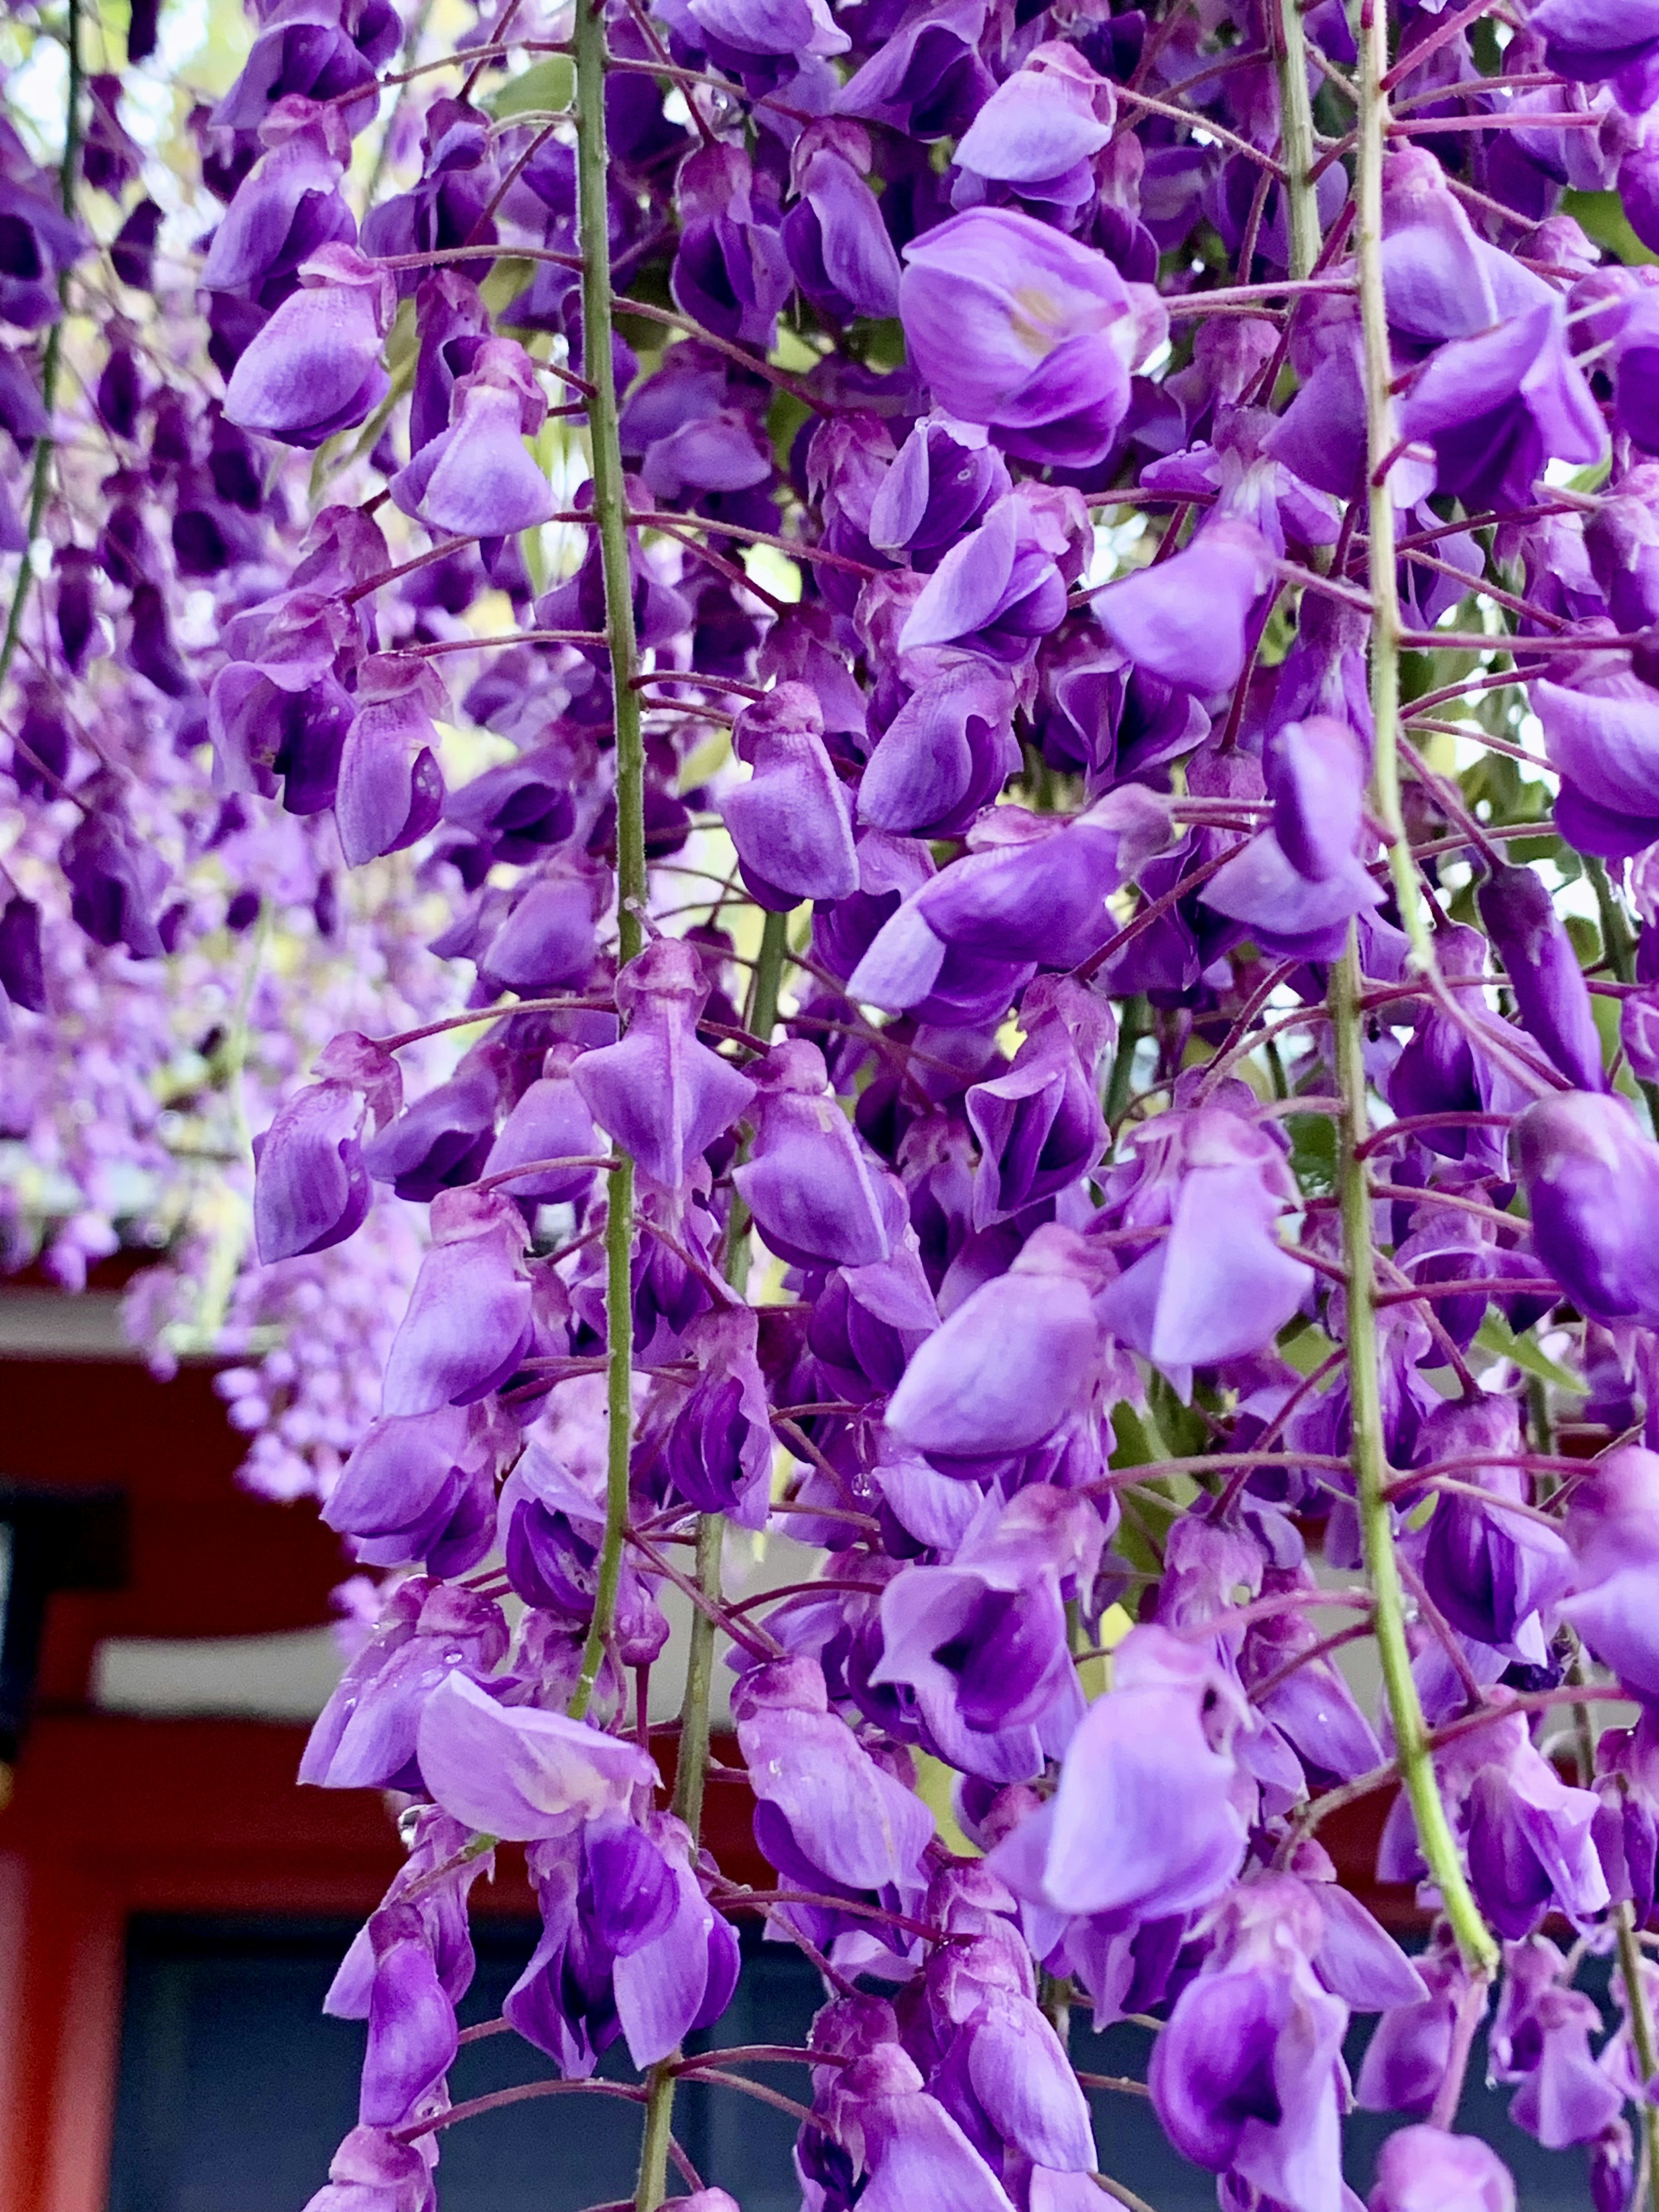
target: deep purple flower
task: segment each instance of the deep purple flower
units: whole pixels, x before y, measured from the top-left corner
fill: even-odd
[[[698,1316],[684,1333],[683,1345],[696,1362],[699,1376],[676,1413],[663,1446],[662,1468],[678,1493],[702,1511],[725,1513],[740,1526],[756,1528],[765,1524],[775,1444],[766,1383],[757,1359],[757,1322],[751,1309],[732,1306]]]
[[[1653,1231],[1659,1217],[1659,1149],[1640,1133],[1626,1103],[1607,1094],[1572,1091],[1540,1099],[1518,1117],[1514,1128],[1515,1149],[1532,1219],[1534,1245],[1539,1257],[1583,1312],[1605,1322],[1629,1319],[1659,1325],[1659,1251]]]
[[[1588,1091],[1606,1088],[1599,1036],[1576,951],[1541,881],[1530,868],[1505,866],[1494,870],[1480,890],[1477,901],[1490,938],[1500,954],[1522,1024],[1576,1088]]]
[[[1510,1647],[1531,1663],[1545,1663],[1548,1617],[1571,1585],[1571,1559],[1562,1539],[1528,1517],[1503,1511],[1502,1501],[1528,1504],[1517,1407],[1512,1400],[1486,1397],[1448,1404],[1428,1418],[1419,1431],[1415,1455],[1419,1464],[1492,1454],[1491,1460],[1458,1469],[1457,1480],[1490,1492],[1496,1503],[1489,1508],[1462,1494],[1446,1491],[1436,1498],[1421,1556],[1425,1583],[1438,1607],[1458,1632],[1490,1645]]]
[[[927,140],[960,134],[994,87],[977,48],[988,12],[985,0],[909,0],[883,43],[840,91],[835,101],[836,112],[885,124],[905,136]]]
[[[1436,456],[1437,489],[1456,495],[1473,510],[1525,505],[1551,459],[1584,465],[1601,459],[1607,441],[1600,411],[1570,351],[1563,308],[1552,295],[1477,336],[1453,338],[1431,356],[1400,408],[1401,435],[1431,445]]]
[[[881,1604],[884,1653],[871,1680],[906,1684],[913,1692],[930,1749],[956,1767],[996,1782],[1029,1779],[1041,1772],[1045,1754],[1061,1757],[1084,1708],[1067,1644],[1064,1594],[1091,1587],[1105,1530],[1091,1504],[1042,1484],[1022,1491],[1000,1514],[982,1513],[949,1565],[910,1567],[887,1585]]]
[[[578,782],[587,763],[574,744],[549,741],[481,774],[447,796],[444,817],[485,843],[490,860],[520,864],[534,861],[546,848],[565,843],[576,828]]]
[[[351,1538],[356,1558],[365,1565],[395,1567],[424,1561],[433,1574],[463,1574],[489,1551],[495,1540],[494,1453],[475,1424],[461,1408],[446,1407],[428,1413],[382,1419],[373,1424],[354,1449],[324,1507],[323,1516],[328,1526]]]
[[[59,857],[64,876],[71,889],[71,917],[94,943],[106,946],[121,945],[137,959],[160,957],[165,948],[156,926],[155,908],[169,877],[166,864],[154,848],[138,838],[121,813],[106,803],[82,815],[64,842]]]
[[[355,1093],[344,1082],[327,1081],[309,1085],[281,1106],[270,1128],[255,1143],[254,1229],[259,1256],[264,1264],[328,1249],[355,1234],[368,1214],[373,1188],[363,1162],[361,1141],[366,1110]]]
[[[957,216],[908,246],[899,305],[911,360],[943,409],[963,420],[990,425],[1006,451],[1031,460],[1077,467],[1104,459],[1129,404],[1129,371],[1163,336],[1163,313],[1143,288],[1127,286],[1110,262],[1017,210],[976,209]]]
[[[688,1861],[689,1838],[682,1824],[666,1814],[650,1814],[642,1827],[612,1810],[560,1837],[532,1844],[529,1859],[543,1917],[543,1932],[535,1954],[505,2002],[504,2013],[519,2033],[555,2058],[566,2078],[587,2078],[602,2051],[622,2033],[635,2065],[646,2068],[674,2051],[685,2036],[720,2017],[735,1985],[738,1954],[734,1932],[705,1902]]]
[[[965,1095],[965,1110],[981,1153],[974,1188],[973,1224],[981,1229],[1072,1187],[1099,1161],[1108,1136],[1099,1100],[1098,1064],[1111,1036],[1110,1015],[1102,1001],[1068,979],[1039,978],[1028,988],[1020,1012],[1025,1038],[1007,1073],[972,1086]]]
[[[1012,487],[1007,467],[982,430],[934,416],[919,423],[905,441],[877,489],[869,511],[869,534],[872,544],[884,552],[906,554],[915,567],[929,570]]]
[[[1415,1027],[1387,1079],[1386,1094],[1394,1110],[1401,1115],[1519,1111],[1528,1096],[1503,1068],[1472,1042],[1465,1027],[1435,1008],[1419,1011]],[[1420,1140],[1436,1155],[1455,1160],[1470,1159],[1494,1172],[1504,1162],[1503,1133],[1450,1124],[1426,1128]],[[1489,942],[1479,930],[1452,924],[1437,933],[1437,948],[1443,975],[1456,980],[1481,977],[1488,973]],[[1476,994],[1465,988],[1458,995],[1471,1012]]]
[[[1561,1608],[1582,1636],[1592,1654],[1636,1692],[1659,1699],[1659,1626],[1651,1601],[1653,1568],[1659,1557],[1659,1455],[1630,1444],[1599,1461],[1585,1481],[1575,1490],[1565,1530],[1576,1562],[1576,1592]]]
[[[0,990],[10,1004],[40,1014],[47,1012],[49,1004],[44,970],[40,908],[34,902],[13,891],[0,909]]]
[[[242,71],[212,114],[213,124],[240,131],[256,130],[273,104],[289,94],[307,94],[319,101],[362,90],[366,97],[343,105],[349,127],[361,131],[373,118],[374,75],[397,51],[400,28],[395,9],[375,0],[361,6],[342,5],[342,0],[283,0],[266,15]]]
[[[831,125],[805,135],[796,149],[794,167],[799,198],[782,222],[781,234],[799,287],[810,303],[825,318],[842,322],[860,314],[884,319],[897,313],[901,271],[898,257],[882,218],[879,204],[860,172],[869,169],[868,138],[853,125]]]
[[[1556,810],[1561,831],[1577,849],[1610,858],[1625,858],[1659,839],[1659,699],[1632,674],[1594,678],[1571,689],[1545,679],[1532,686],[1532,701],[1542,723],[1549,759],[1563,780]]]
[[[144,198],[133,207],[109,246],[111,264],[122,283],[147,291],[153,286],[153,260],[163,219],[162,211],[155,201]]]
[[[490,1146],[497,1102],[496,1085],[486,1067],[464,1061],[453,1078],[434,1088],[383,1126],[364,1146],[363,1161],[374,1179],[390,1183],[397,1197],[423,1203],[441,1190],[471,1182]]]
[[[1313,2210],[1340,2202],[1339,2100],[1343,2085],[1340,2053],[1348,2007],[1322,1988],[1310,1963],[1322,1936],[1318,1907],[1304,1888],[1285,1877],[1267,1875],[1241,1886],[1215,1915],[1214,1945],[1200,1973],[1184,1990],[1154,2048],[1148,2080],[1158,2113],[1176,2147],[1194,2162],[1254,2186],[1267,2201]]]
[[[1529,15],[1529,27],[1545,39],[1547,67],[1573,80],[1592,82],[1611,81],[1622,104],[1632,116],[1644,113],[1659,96],[1659,7],[1651,0],[1544,0]]]
[[[1414,1962],[1420,1989],[1385,2010],[1368,2045],[1358,2077],[1354,2099],[1361,2110],[1404,2112],[1426,2117],[1444,2080],[1460,2008],[1468,1999],[1468,1976],[1447,1923],[1437,1922],[1427,1948]]]
[[[1520,2085],[1509,2109],[1511,2119],[1552,2150],[1595,2140],[1619,2116],[1624,2101],[1620,2089],[1591,2059],[1588,2037],[1602,2027],[1595,2002],[1581,1991],[1559,1984],[1565,1961],[1555,1946],[1542,1936],[1532,1936],[1525,1944],[1510,1947],[1489,2043],[1495,2078]]]
[[[26,170],[0,174],[0,320],[27,329],[34,329],[56,319],[61,312],[58,278],[86,249],[87,240],[80,223],[63,211],[52,179],[51,191],[44,173],[38,181]]]
[[[671,277],[672,294],[681,310],[722,338],[766,349],[775,340],[777,314],[792,291],[793,274],[783,240],[776,226],[776,210],[756,206],[755,172],[740,146],[716,143],[688,157],[679,170],[676,191],[683,223]]]

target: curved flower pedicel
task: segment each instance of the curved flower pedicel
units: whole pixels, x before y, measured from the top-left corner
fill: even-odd
[[[349,1554],[352,1656],[303,1755],[307,1784],[399,1792],[409,1855],[329,1993],[366,2035],[360,2111],[311,2212],[434,2212],[447,2128],[487,2117],[454,2014],[471,1980],[468,1893],[498,1843],[526,1846],[541,1937],[498,2022],[548,2062],[547,2087],[640,2107],[636,2207],[735,2212],[676,2139],[678,2083],[753,2089],[724,2029],[744,1911],[810,1961],[825,2002],[799,2049],[795,2175],[807,2212],[1079,2212],[1124,2184],[1073,2066],[1069,2018],[1154,2021],[1150,2110],[1230,2212],[1343,2212],[1341,2039],[1352,2014],[1380,2014],[1355,2094],[1400,2124],[1370,2176],[1372,2212],[1510,2212],[1502,2161],[1452,2125],[1479,2024],[1516,2125],[1583,2158],[1595,2212],[1624,2212],[1659,2163],[1656,2000],[1659,1565],[1659,304],[1633,240],[1659,240],[1659,8],[1613,4],[992,8],[985,0],[593,0],[449,22],[381,0],[259,6],[241,74],[179,144],[145,137],[133,79],[194,33],[137,3],[126,37],[72,0],[14,41],[64,40],[64,118],[0,127],[0,1212],[5,1256],[73,1289],[124,1239],[145,1250],[128,1312],[157,1364],[212,1352],[256,1487],[316,1502]],[[1327,1816],[1385,1792],[1379,1874],[1415,1889],[1430,1939],[1415,1966],[1334,1875]],[[708,1849],[702,1798],[744,1768],[769,1886],[740,1892]],[[1577,1977],[1589,1954],[1613,1960],[1612,2024]],[[737,1740],[710,1759],[724,1671]],[[613,2045],[640,2078],[592,2080]]]

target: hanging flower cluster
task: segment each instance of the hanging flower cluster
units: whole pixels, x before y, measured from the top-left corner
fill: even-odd
[[[0,129],[0,550],[10,556],[0,853],[0,1175],[7,1253],[75,1284],[123,1237],[167,1248],[131,1309],[157,1357],[210,1342],[259,1487],[315,1497],[358,1565],[363,1638],[304,1755],[308,1783],[403,1793],[409,1857],[336,1977],[329,2008],[368,2024],[360,2114],[310,2212],[430,2212],[451,2097],[471,1889],[499,1841],[526,1844],[543,1932],[503,2016],[574,2093],[620,2043],[641,2078],[640,2212],[682,2177],[688,2212],[733,2212],[674,2141],[675,2084],[746,2055],[685,2051],[732,1999],[742,1910],[811,1960],[825,1997],[799,2060],[798,2180],[807,2212],[1085,2212],[1116,2185],[1066,2046],[1071,2008],[1158,2027],[1145,2087],[1174,2148],[1216,2178],[1222,2212],[1344,2212],[1343,2113],[1393,2112],[1370,2212],[1514,2212],[1510,2175],[1453,2118],[1478,2030],[1522,2129],[1585,2152],[1595,2212],[1626,2212],[1659,2158],[1659,3],[1342,0],[500,0],[459,37],[383,0],[257,0],[240,73],[191,111],[172,167],[134,139],[119,58],[71,1],[13,27],[68,58],[62,157]],[[1378,1866],[1437,1916],[1416,1961],[1334,1880],[1320,1822],[1369,1792],[1393,1792]],[[715,1671],[722,1668],[774,1893],[738,1891],[700,1839]],[[811,1547],[811,1576],[762,1601],[726,1591],[726,1530]],[[672,1590],[691,1612],[671,1796],[648,1718]],[[1364,1638],[1381,1662],[1382,1709],[1367,1711],[1338,1654]],[[1614,2032],[1574,1979],[1591,1953],[1614,1956]],[[125,61],[142,75],[167,19],[134,0]],[[1379,2016],[1357,2081],[1340,2056],[1354,2015]]]

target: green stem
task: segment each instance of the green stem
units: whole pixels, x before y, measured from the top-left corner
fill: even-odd
[[[1659,2069],[1659,2054],[1642,1978],[1642,1958],[1632,1905],[1628,1901],[1617,1907],[1616,1923],[1619,1961],[1628,2002],[1631,2041],[1644,2087],[1651,2083]],[[1644,2098],[1641,2106],[1645,2148],[1646,2184],[1632,2201],[1632,2212],[1640,2212],[1659,2188],[1659,2109]]]
[[[714,1611],[694,1610],[690,1635],[687,1680],[682,1710],[682,1726],[672,1810],[697,1838],[700,1834],[710,1735],[709,1705],[712,1687],[716,1625]],[[697,1584],[714,1606],[720,1601],[724,1522],[720,1514],[704,1513],[698,1522],[696,1546]]]
[[[1118,1042],[1109,1079],[1104,1108],[1106,1121],[1115,1129],[1125,1113],[1130,1098],[1136,1048],[1148,1028],[1148,1004],[1144,997],[1137,996],[1124,1001],[1121,1011]]]
[[[621,959],[626,963],[642,950],[644,931],[638,909],[647,894],[644,833],[644,764],[641,700],[634,680],[639,671],[611,339],[614,296],[611,276],[604,90],[607,64],[602,0],[577,0],[574,37],[575,104],[580,239],[582,264],[584,374],[593,387],[588,403],[594,514],[598,520],[612,675],[617,761],[618,918]]]
[[[764,917],[759,957],[754,974],[746,1022],[752,1036],[769,1041],[776,1019],[783,968],[787,956],[787,914],[768,911]],[[735,1188],[731,1194],[726,1246],[727,1278],[740,1294],[745,1293],[750,1258],[748,1235],[751,1215]],[[746,1143],[742,1156],[747,1157]]]
[[[585,1645],[580,1677],[568,1709],[572,1718],[585,1717],[615,1619],[627,1522],[631,1448],[633,1328],[631,1271],[635,1183],[635,1164],[627,1153],[619,1153],[610,1179],[606,1230],[607,1401],[608,1435],[606,1522],[598,1572],[593,1616]]]
[[[754,978],[747,1022],[752,1035],[769,1042],[777,1018],[783,969],[788,951],[787,934],[789,915],[768,909],[764,915],[760,953]]]
[[[1424,1856],[1465,1960],[1474,1974],[1489,1977],[1499,1964],[1499,1952],[1469,1889],[1438,1787],[1406,1635],[1404,1593],[1395,1547],[1379,1374],[1371,1192],[1363,1146],[1369,1137],[1357,933],[1351,926],[1346,951],[1333,970],[1331,993],[1341,1115],[1340,1198],[1346,1285],[1346,1343],[1352,1438],[1365,1564],[1375,1606],[1374,1626],[1401,1771]],[[1385,0],[1364,0],[1360,29],[1360,108],[1357,169],[1357,231],[1366,396],[1369,578],[1372,605],[1371,702],[1375,730],[1373,805],[1387,836],[1396,897],[1415,969],[1432,976],[1434,955],[1401,810],[1399,769],[1401,612],[1397,591],[1395,522],[1388,467],[1398,439],[1382,263],[1382,170],[1388,127],[1388,15]]]
[[[1389,841],[1389,857],[1402,925],[1410,940],[1412,964],[1424,974],[1433,974],[1435,958],[1401,810],[1398,750],[1400,727],[1400,650],[1404,624],[1397,592],[1395,519],[1388,469],[1397,443],[1396,414],[1390,388],[1393,374],[1382,267],[1382,169],[1389,118],[1385,80],[1389,65],[1387,0],[1364,0],[1361,20],[1361,100],[1357,169],[1357,251],[1363,326],[1367,429],[1368,565],[1372,610],[1370,688],[1375,736],[1373,804]]]
[[[716,1626],[712,1606],[720,1600],[724,1523],[720,1516],[708,1512],[699,1518],[696,1559],[699,1588],[712,1602],[710,1610],[696,1607],[692,1616],[676,1777],[671,1809],[689,1828],[695,1845],[700,1836],[710,1737],[709,1706],[713,1680]],[[679,2051],[676,2051],[651,2069],[635,2197],[636,2212],[656,2212],[665,2198]]]
[[[613,302],[610,264],[608,189],[604,100],[606,64],[603,0],[577,0],[574,37],[579,235],[583,259],[584,372],[592,386],[588,408],[594,514],[598,520],[614,699],[617,759],[618,947],[623,964],[637,957],[643,946],[642,909],[647,890],[644,835],[644,762],[629,555],[611,335]],[[607,1277],[608,1440],[606,1527],[598,1572],[594,1613],[569,1711],[578,1718],[586,1714],[614,1621],[627,1520],[631,1445],[633,1331],[631,1269],[635,1201],[634,1163],[623,1153],[610,1181],[606,1229]]]
[[[1346,952],[1333,969],[1331,1007],[1341,1103],[1340,1198],[1346,1285],[1346,1329],[1352,1441],[1366,1569],[1374,1601],[1374,1625],[1401,1777],[1415,1819],[1423,1855],[1466,1961],[1473,1972],[1489,1976],[1498,1965],[1499,1953],[1469,1890],[1438,1788],[1406,1634],[1404,1593],[1395,1548],[1379,1373],[1371,1195],[1366,1161],[1359,1148],[1369,1136],[1357,939],[1351,927]]]
[[[1628,984],[1635,982],[1635,943],[1624,913],[1618,902],[1604,860],[1591,856],[1584,860],[1584,871],[1596,897],[1605,953],[1617,981]],[[1659,1084],[1636,1077],[1637,1084],[1646,1103],[1651,1127],[1659,1135]]]
[[[389,162],[393,137],[410,90],[410,77],[435,0],[424,0],[409,25],[400,52],[398,77],[394,100],[382,131],[363,196],[364,206],[372,209]]]
[[[6,680],[17,648],[24,612],[33,579],[32,557],[50,490],[53,447],[49,430],[37,440],[33,458],[27,524],[27,544],[21,554],[0,653],[0,685]],[[76,173],[81,141],[80,119],[82,69],[80,43],[79,0],[69,0],[66,36],[68,70],[64,148],[59,171],[60,198],[65,215],[74,215]],[[62,313],[67,313],[70,276],[66,270],[59,277],[60,319],[53,325],[46,338],[42,358],[41,401],[48,418],[55,403],[62,349]]]
[[[1310,276],[1316,263],[1321,244],[1316,187],[1310,174],[1316,155],[1312,107],[1309,91],[1307,55],[1300,0],[1279,0],[1276,62],[1280,100],[1280,157],[1286,173],[1290,276],[1298,280]]]

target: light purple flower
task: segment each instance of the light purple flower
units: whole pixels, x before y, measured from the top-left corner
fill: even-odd
[[[790,1264],[804,1267],[865,1266],[886,1260],[907,1224],[903,1190],[861,1146],[848,1118],[829,1091],[823,1056],[816,1045],[793,1039],[754,1066],[754,1139],[748,1161],[734,1169],[733,1182],[770,1249]]]
[[[1019,1895],[1072,1914],[1123,1914],[1144,1920],[1196,1910],[1213,1901],[1235,1877],[1243,1859],[1247,1827],[1237,1805],[1233,1738],[1247,1717],[1239,1686],[1200,1647],[1150,1625],[1133,1630],[1114,1651],[1114,1688],[1091,1705],[1067,1751],[1057,1794],[992,1853],[990,1863]]]
[[[227,417],[240,427],[308,450],[363,421],[390,387],[380,362],[381,345],[396,304],[392,279],[351,247],[331,245],[319,250],[300,266],[301,289],[286,300],[238,358],[226,392]]]
[[[1095,599],[1097,620],[1138,668],[1206,698],[1227,691],[1244,668],[1249,615],[1271,574],[1271,550],[1252,524],[1223,518],[1206,524],[1183,550],[1109,586]]]
[[[387,1358],[381,1408],[383,1415],[416,1414],[476,1402],[507,1380],[528,1347],[532,1332],[531,1283],[521,1265],[525,1238],[522,1217],[506,1198],[495,1194],[445,1191],[432,1202],[433,1246],[424,1255],[413,1291]]]
[[[1412,2126],[1389,2136],[1378,2154],[1376,2185],[1368,2201],[1369,2212],[1516,2212],[1515,2181],[1497,2153],[1479,2137],[1453,2135],[1433,2126]]]
[[[607,1814],[625,1811],[635,1790],[655,1785],[657,1770],[636,1745],[604,1734],[586,1723],[529,1705],[505,1706],[465,1674],[449,1672],[426,1700],[419,1723],[418,1755],[426,1785],[446,1812],[474,1831],[515,1841],[561,1837]]]
[[[734,726],[733,750],[753,768],[752,779],[726,793],[720,808],[742,864],[744,882],[761,905],[785,913],[804,899],[836,902],[855,890],[858,878],[850,796],[837,775],[823,742],[823,715],[815,695],[803,684],[786,681],[740,714]]]
[[[886,1426],[897,1439],[930,1455],[977,1458],[1025,1450],[1052,1434],[1084,1395],[1097,1352],[1100,1336],[1091,1300],[1091,1275],[1075,1238],[1051,1226],[1034,1234],[1006,1273],[982,1284],[915,1353],[887,1407]]]
[[[1026,660],[1042,638],[1058,628],[1067,611],[1066,584],[1059,562],[1067,546],[1067,532],[1039,504],[1012,491],[994,504],[980,526],[946,553],[925,585],[900,634],[899,648],[903,653],[948,644],[1010,664]]]
[[[1647,1698],[1659,1698],[1659,1623],[1653,1603],[1653,1577],[1659,1560],[1659,1456],[1638,1445],[1628,1445],[1601,1460],[1574,1492],[1565,1530],[1576,1561],[1576,1591],[1560,1608],[1581,1635],[1592,1654],[1634,1691]]]
[[[1141,288],[1127,285],[1109,261],[1017,210],[976,209],[954,217],[908,247],[899,306],[911,360],[941,408],[961,419],[992,426],[1005,450],[1030,459],[1079,467],[1105,458],[1129,403],[1129,371],[1162,337],[1162,312]]]
[[[542,427],[548,404],[527,354],[512,340],[487,339],[467,374],[456,380],[452,397],[450,427],[422,447],[392,483],[396,505],[436,531],[483,539],[507,537],[548,521],[555,510],[550,483],[522,441]]]
[[[683,1186],[704,1149],[745,1110],[755,1094],[752,1083],[696,1038],[696,1024],[708,995],[708,984],[695,953],[683,943],[664,939],[653,942],[617,979],[617,1002],[629,1021],[621,1042],[584,1054],[573,1068],[573,1079],[596,1121],[633,1155],[642,1173],[665,1188]]]

